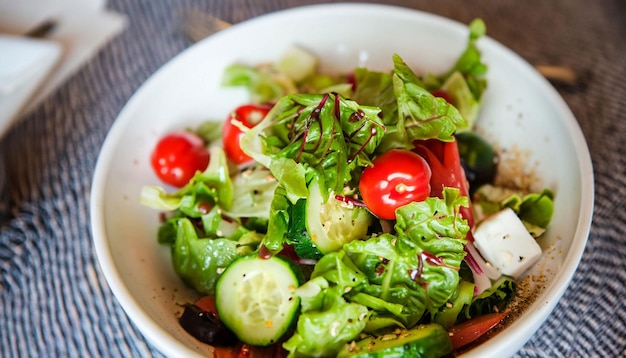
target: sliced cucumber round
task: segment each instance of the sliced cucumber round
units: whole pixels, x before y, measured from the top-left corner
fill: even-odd
[[[307,231],[313,242],[322,253],[327,253],[339,250],[345,244],[357,239],[363,239],[367,234],[368,228],[372,221],[372,216],[365,208],[354,206],[350,206],[343,202],[331,196],[325,203],[318,182],[314,180],[309,186],[309,194],[306,205],[306,225]]]
[[[230,264],[217,281],[216,288],[216,307],[221,321],[244,343],[257,346],[267,346],[277,342],[291,326],[295,319],[299,308],[299,299],[294,294],[295,289],[299,286],[299,276],[294,266],[289,262],[279,257],[275,256],[265,259],[255,254],[238,258]]]

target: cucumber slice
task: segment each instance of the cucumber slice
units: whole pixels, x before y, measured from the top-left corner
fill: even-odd
[[[440,325],[432,322],[431,324],[421,325],[409,330],[401,330],[385,335],[367,338],[353,344],[349,344],[338,354],[338,358],[345,358],[349,357],[360,358],[387,358],[398,357],[429,358],[442,357],[451,354],[453,350],[453,346],[447,331]]]
[[[276,65],[277,70],[283,73],[295,82],[299,82],[312,75],[316,72],[316,68],[318,64],[318,58],[306,50],[300,47],[294,46],[288,48],[285,53]]]
[[[372,220],[372,216],[365,208],[353,206],[349,206],[341,201],[336,199],[332,196],[324,203],[318,182],[314,179],[309,186],[309,194],[306,205],[306,225],[307,231],[313,242],[322,253],[327,253],[336,251],[342,248],[344,244],[348,243],[356,239],[364,239],[367,234],[368,228]]]
[[[277,342],[291,326],[295,319],[299,308],[299,298],[293,294],[299,283],[299,277],[294,266],[289,262],[276,256],[265,259],[255,254],[238,258],[231,263],[219,278],[216,285],[216,307],[221,321],[244,343],[257,346],[267,346]]]

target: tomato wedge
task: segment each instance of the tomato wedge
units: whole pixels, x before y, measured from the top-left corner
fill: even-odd
[[[272,107],[272,105],[266,104],[246,104],[235,109],[228,117],[224,123],[223,128],[222,137],[225,153],[235,164],[243,164],[253,160],[241,149],[240,142],[244,132],[232,121],[238,121],[246,127],[251,128],[263,120]]]
[[[432,172],[430,183],[431,189],[430,196],[442,197],[444,187],[452,187],[460,190],[461,195],[469,197],[469,185],[466,179],[464,170],[462,166],[456,138],[453,142],[444,142],[436,140],[415,141],[415,151],[423,157],[428,163]],[[470,227],[473,228],[475,221],[471,201],[469,207],[461,207],[460,211],[463,218],[467,220]]]
[[[468,344],[476,340],[499,324],[503,319],[509,315],[509,312],[504,312],[502,313],[492,313],[476,317],[452,327],[449,331],[449,335],[455,350]]]

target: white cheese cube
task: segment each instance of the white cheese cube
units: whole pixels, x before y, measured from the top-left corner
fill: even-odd
[[[504,274],[517,279],[521,277],[523,273],[539,259],[542,253],[541,248],[533,237],[528,232],[524,225],[515,212],[511,209],[507,208],[487,218],[478,226],[473,234],[476,247],[486,261],[490,263]]]

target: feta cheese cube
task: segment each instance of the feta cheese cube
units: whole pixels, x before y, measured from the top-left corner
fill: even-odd
[[[541,248],[533,237],[529,233],[522,222],[517,215],[512,209],[507,208],[485,219],[476,229],[473,234],[476,247],[486,261],[490,263],[504,274],[517,279],[540,258],[542,253]]]

